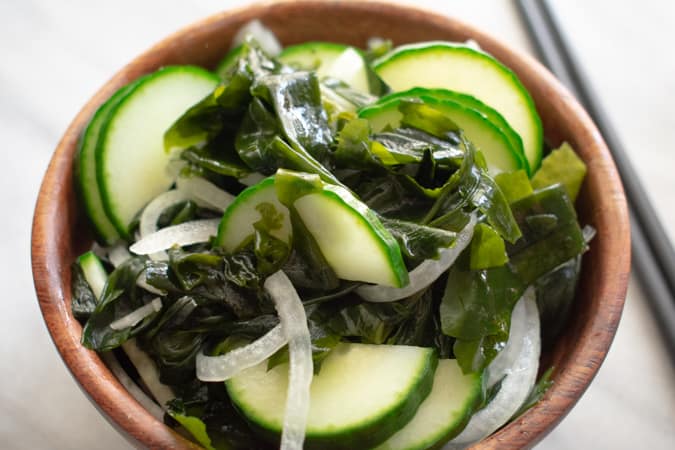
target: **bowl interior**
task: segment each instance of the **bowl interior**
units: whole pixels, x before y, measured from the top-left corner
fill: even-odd
[[[56,150],[42,184],[34,217],[32,244],[32,259],[35,285],[45,322],[63,359],[83,389],[114,426],[135,442],[151,448],[198,448],[150,416],[121,386],[95,353],[79,345],[81,327],[70,313],[70,263],[92,243],[82,213],[78,208],[72,185],[72,161],[80,134],[98,106],[117,89],[132,80],[165,65],[192,64],[213,68],[229,48],[231,39],[242,24],[257,18],[273,30],[285,45],[311,40],[329,40],[363,47],[371,36],[389,38],[396,44],[428,40],[447,40],[462,41],[471,38],[515,71],[532,94],[543,122],[546,141],[553,146],[569,141],[588,165],[588,174],[577,205],[581,223],[593,225],[598,232],[583,262],[584,267],[570,322],[552,349],[542,356],[542,368],[555,366],[553,386],[541,401],[522,416],[477,446],[481,448],[520,448],[534,445],[563,418],[586,389],[604,358],[616,330],[624,302],[630,261],[630,246],[626,204],[619,178],[602,138],[586,114],[566,90],[542,67],[529,57],[513,52],[486,34],[455,20],[414,9],[375,2],[282,1],[262,4],[213,16],[174,34],[134,60],[114,76],[83,108],[66,132]]]

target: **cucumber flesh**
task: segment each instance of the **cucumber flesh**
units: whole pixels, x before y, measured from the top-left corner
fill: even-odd
[[[261,205],[266,205],[274,208],[274,213],[278,215],[279,227],[269,231],[271,235],[289,244],[291,240],[292,230],[288,209],[277,200],[273,177],[269,177],[241,192],[225,211],[219,226],[215,244],[223,248],[228,252],[232,253],[248,243],[255,233],[253,224],[262,219]]]
[[[77,257],[77,262],[82,270],[85,279],[89,285],[96,299],[99,299],[107,281],[108,275],[99,257],[91,251],[89,251]]]
[[[297,199],[293,205],[307,229],[315,240],[327,262],[340,279],[359,281],[396,287],[402,287],[408,283],[408,273],[404,263],[398,243],[369,208],[344,188],[326,184],[321,191],[305,195]]]
[[[101,131],[100,143],[96,150],[97,178],[105,211],[108,217],[122,237],[129,238],[129,225],[139,210],[149,201],[169,188],[174,179],[165,170],[170,157],[164,150],[163,135],[173,122],[195,103],[211,92],[219,82],[218,76],[201,68],[189,66],[175,66],[163,68],[144,78],[111,110],[108,120]]]
[[[541,160],[543,139],[541,122],[531,97],[514,73],[491,56],[481,51],[462,45],[445,42],[425,42],[427,43],[400,46],[374,63],[375,72],[393,89],[397,91],[407,90],[413,87],[443,88],[468,94],[491,106],[500,113],[520,136],[523,142],[524,151],[532,171],[537,169]]]
[[[520,137],[499,112],[476,98],[470,95],[455,91],[439,88],[435,89],[419,88],[413,88],[406,91],[391,93],[381,98],[377,103],[385,103],[394,99],[399,98],[426,96],[432,97],[438,100],[449,100],[459,104],[464,107],[472,110],[482,115],[504,135],[518,156],[518,159],[525,164],[524,168],[528,174],[530,173],[528,161],[524,154],[522,139]]]
[[[420,406],[415,415],[404,427],[379,446],[375,450],[419,450],[426,449],[450,439],[459,433],[469,420],[474,409],[482,398],[482,375],[477,373],[464,375],[455,359],[444,359],[439,361],[434,377],[432,391]]]
[[[289,46],[283,49],[277,59],[284,64],[292,66],[302,70],[316,70],[321,77],[321,70],[324,70],[328,67],[348,48],[346,45],[327,42],[307,42],[301,44]]]
[[[344,82],[357,91],[368,93],[369,87],[368,66],[361,53],[352,47],[349,47],[343,52],[326,68],[324,76],[335,78]]]
[[[433,349],[417,347],[341,343],[324,359],[320,372],[314,376],[311,387],[310,404],[305,443],[307,448],[336,449],[370,448],[381,443],[411,419],[420,404],[430,391],[437,359]],[[281,364],[267,371],[267,361],[244,371],[235,377],[225,382],[230,397],[236,406],[265,437],[276,442],[281,431],[288,380],[288,364]]]
[[[220,79],[225,79],[228,72],[236,63],[241,55],[243,54],[243,45],[238,45],[230,50],[217,65],[215,72]]]
[[[361,52],[356,48],[340,44],[323,42],[310,42],[288,47],[283,50],[278,59],[283,63],[297,67],[304,70],[315,70],[319,78],[331,77],[343,81],[356,90],[367,93],[370,91],[369,86],[368,66]]]
[[[447,99],[437,99],[432,96],[420,95],[416,97],[406,97],[419,100],[439,111],[449,118],[463,130],[466,136],[484,155],[488,164],[489,172],[494,175],[501,172],[509,172],[524,168],[525,164],[516,149],[512,148],[506,136],[495,126],[481,114],[458,103]],[[374,132],[378,132],[388,127],[395,128],[399,126],[402,116],[398,108],[403,98],[399,97],[364,108],[359,111],[359,117],[368,119]]]
[[[101,129],[108,119],[111,110],[135,87],[138,81],[120,88],[98,109],[89,123],[80,141],[75,166],[77,190],[88,217],[98,237],[107,245],[111,245],[119,238],[119,234],[105,212],[96,176],[96,150],[99,140]]]

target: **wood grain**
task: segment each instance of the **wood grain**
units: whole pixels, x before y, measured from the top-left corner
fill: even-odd
[[[531,58],[507,48],[494,38],[466,24],[416,9],[373,2],[309,1],[281,1],[265,3],[216,15],[177,32],[132,61],[103,86],[74,119],[56,149],[42,183],[35,211],[32,235],[32,263],[36,292],[45,322],[62,358],[84,391],[113,425],[139,447],[175,449],[199,448],[152,417],[122,387],[96,354],[80,346],[81,327],[70,312],[70,265],[78,254],[91,243],[72,185],[72,162],[78,138],[96,109],[117,89],[135,78],[168,64],[195,64],[212,68],[228,49],[233,35],[241,25],[255,18],[260,19],[276,33],[285,45],[310,40],[327,40],[363,46],[372,35],[390,38],[397,44],[433,39],[464,40],[471,38],[515,71],[532,94],[542,118],[547,142],[555,146],[565,140],[570,142],[588,165],[588,173],[578,204],[581,223],[595,226],[598,233],[584,259],[581,286],[573,308],[573,317],[551,352],[542,356],[544,366],[555,364],[554,384],[543,400],[518,419],[475,447],[482,449],[510,449],[531,447],[545,436],[570,410],[589,385],[607,354],[622,312],[630,263],[630,236],[626,204],[621,183],[607,148],[592,121],[564,87],[559,84],[548,71]]]

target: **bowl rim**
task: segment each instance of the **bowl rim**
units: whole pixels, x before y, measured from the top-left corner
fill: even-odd
[[[59,262],[70,243],[63,232],[73,229],[78,220],[72,212],[57,228],[53,226],[61,214],[60,205],[74,194],[63,177],[72,172],[72,162],[79,136],[98,106],[118,88],[139,76],[173,45],[174,41],[210,28],[232,26],[265,15],[270,7],[289,11],[307,8],[350,8],[354,13],[371,14],[386,13],[404,15],[435,24],[442,28],[452,28],[460,35],[469,35],[492,54],[509,56],[509,67],[515,71],[530,91],[532,83],[556,96],[557,106],[578,125],[587,165],[592,166],[593,176],[607,185],[608,195],[597,206],[597,218],[613,225],[599,240],[605,264],[591,282],[602,283],[601,300],[593,314],[579,327],[584,344],[569,349],[565,367],[554,375],[555,384],[548,390],[543,399],[518,418],[479,444],[475,448],[519,448],[533,446],[564,418],[586,389],[598,371],[616,332],[625,300],[630,263],[630,235],[626,202],[620,179],[608,150],[596,127],[578,102],[547,70],[531,57],[505,45],[485,32],[454,18],[406,5],[391,5],[381,1],[350,2],[307,0],[279,0],[262,2],[226,10],[195,22],[171,34],[135,58],[120,70],[91,97],[73,120],[57,146],[42,182],[35,207],[31,240],[31,259],[34,282],[40,308],[51,337],[64,362],[84,392],[111,424],[134,444],[155,448],[201,448],[151,416],[126,390],[105,365],[97,353],[80,346],[81,325],[72,317],[69,298],[70,267]],[[537,103],[537,109],[546,105]]]

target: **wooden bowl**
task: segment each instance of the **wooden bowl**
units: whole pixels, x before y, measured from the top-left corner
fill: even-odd
[[[363,46],[369,37],[379,36],[391,39],[397,44],[429,40],[474,40],[516,72],[532,95],[542,118],[547,142],[555,146],[565,140],[571,143],[589,167],[578,205],[581,223],[594,225],[598,232],[584,258],[580,289],[574,305],[572,319],[551,352],[542,356],[542,367],[555,365],[554,384],[541,401],[522,416],[481,443],[476,448],[512,449],[532,446],[544,437],[565,416],[587,388],[605,357],[616,330],[624,304],[630,261],[629,227],[626,203],[619,177],[606,146],[592,121],[570,94],[549,72],[531,58],[510,49],[485,33],[458,21],[415,9],[376,2],[281,1],[261,4],[218,14],[179,31],[135,59],[107,82],[83,108],[66,131],[53,156],[41,186],[34,217],[32,240],[32,267],[39,302],[45,321],[58,350],[77,381],[107,419],[137,445],[152,448],[199,448],[151,416],[128,394],[95,353],[80,346],[81,327],[70,312],[70,263],[92,243],[73,192],[72,163],[78,138],[95,111],[115,90],[142,75],[169,64],[194,64],[212,68],[227,51],[234,33],[245,23],[256,18],[272,29],[285,45],[310,40],[328,40]]]

